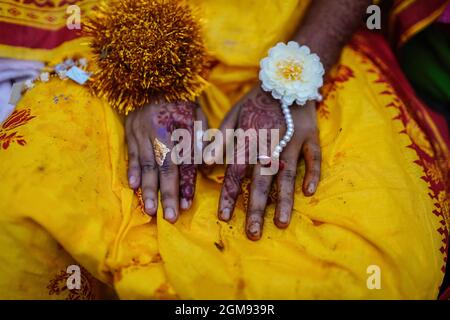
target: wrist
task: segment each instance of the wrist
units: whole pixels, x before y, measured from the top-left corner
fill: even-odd
[[[297,34],[293,37],[294,41],[298,42],[299,44],[308,46],[312,52],[316,53],[320,58],[326,73],[328,72],[337,60],[342,46],[336,39],[330,39],[322,34],[315,34],[307,30],[303,30]]]

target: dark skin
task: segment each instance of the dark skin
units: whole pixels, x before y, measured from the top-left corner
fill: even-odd
[[[320,176],[320,163],[321,157],[315,113],[315,103],[309,103],[302,108],[292,108],[292,116],[297,127],[296,133],[280,157],[281,164],[279,173],[275,176],[260,174],[261,164],[255,165],[251,168],[249,164],[232,164],[227,166],[223,187],[221,193],[219,205],[219,218],[224,221],[230,221],[241,188],[241,184],[248,171],[252,171],[252,179],[249,204],[247,209],[246,230],[247,236],[253,240],[259,239],[261,235],[267,200],[274,179],[278,185],[278,190],[283,190],[278,196],[274,223],[281,228],[285,228],[289,225],[293,203],[298,156],[303,153],[307,168],[303,184],[303,192],[307,195],[311,195],[315,192]],[[250,129],[280,129],[280,137],[286,130],[284,117],[280,110],[280,105],[267,93],[257,88],[241,100],[230,115],[222,124],[221,129],[231,128],[237,123],[237,127],[245,130]]]
[[[186,128],[192,130],[193,120],[207,121],[199,108],[185,103],[156,103],[131,113],[126,117],[126,132],[129,155],[129,169],[128,174],[130,187],[134,189],[142,187],[146,213],[154,215],[157,209],[157,194],[160,190],[165,219],[173,223],[178,219],[180,208],[187,209],[191,206],[194,195],[196,169],[195,165],[182,165],[178,167],[170,161],[170,154],[167,155],[165,163],[160,167],[155,163],[152,145],[155,137],[172,149],[170,134],[175,128]],[[314,102],[308,102],[305,106],[290,108],[296,129],[291,141],[282,153],[280,159],[284,168],[275,176],[263,176],[259,174],[260,165],[228,165],[219,203],[219,219],[226,221],[231,219],[245,173],[252,170],[252,179],[250,200],[247,212],[246,232],[249,239],[256,240],[261,238],[267,199],[272,183],[276,181],[280,190],[284,192],[279,194],[274,223],[280,228],[287,228],[291,219],[297,166],[299,158],[303,157],[306,164],[306,172],[303,181],[303,192],[307,197],[315,194],[320,177],[320,165],[321,157]],[[315,0],[311,3],[308,13],[293,40],[306,45],[321,58],[325,70],[329,70],[338,58],[343,46],[362,21],[367,7],[371,0]],[[239,128],[270,129],[280,129],[280,135],[285,132],[284,120],[279,103],[257,86],[234,106],[221,124],[220,130]]]
[[[182,164],[178,166],[170,159],[172,154],[168,153],[163,164],[159,166],[155,160],[153,145],[155,138],[173,150],[173,143],[170,138],[172,133],[175,129],[188,129],[193,137],[194,119],[204,122],[203,128],[206,128],[206,118],[197,104],[184,102],[178,103],[157,103],[146,106],[129,114],[126,119],[126,133],[128,148],[128,157],[129,165],[128,172],[129,186],[134,189],[141,187],[146,213],[152,216],[156,214],[158,203],[158,189],[161,194],[161,199],[165,219],[172,223],[177,221],[181,209],[186,210],[190,208],[195,194],[196,166],[192,160],[190,164]]]
[[[278,228],[285,228],[289,225],[291,218],[298,162],[300,157],[304,159],[306,167],[302,188],[305,197],[315,194],[320,178],[321,152],[315,111],[316,107],[316,102],[308,102],[304,107],[292,107],[291,111],[295,126],[294,136],[282,153],[280,159],[282,164],[281,169],[276,176],[260,175],[260,165],[256,165],[251,169],[252,180],[245,226],[247,237],[252,240],[257,240],[261,238],[268,195],[273,182],[277,183],[279,192],[274,218],[274,222]],[[358,26],[363,20],[365,10],[371,1],[365,0],[314,0],[302,25],[293,40],[306,45],[320,57],[326,71],[336,62],[343,47]],[[280,137],[284,134],[285,128],[284,121],[279,102],[263,91],[258,85],[239,102],[230,112],[221,125],[221,130],[236,128],[249,129],[280,129]],[[230,164],[227,168],[219,202],[218,215],[220,220],[227,221],[231,219],[243,179],[248,171],[250,165]]]

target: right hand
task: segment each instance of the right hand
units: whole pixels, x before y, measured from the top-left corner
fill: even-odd
[[[241,190],[241,185],[245,176],[251,171],[252,178],[249,203],[246,214],[246,232],[248,239],[257,240],[261,239],[267,202],[273,181],[278,185],[277,203],[274,218],[275,225],[280,228],[287,228],[290,223],[293,209],[298,162],[300,157],[304,158],[306,166],[302,189],[305,196],[312,196],[316,191],[320,179],[321,157],[321,151],[319,141],[319,131],[317,126],[315,102],[310,101],[304,106],[292,106],[291,111],[296,128],[292,139],[282,152],[280,158],[280,169],[276,175],[264,175],[260,174],[261,164],[250,165],[247,157],[245,163],[228,164],[220,196],[218,218],[224,221],[229,221],[232,217],[237,199]],[[222,123],[220,128],[225,137],[226,130],[239,128],[244,130],[253,129],[257,131],[261,129],[279,129],[281,138],[286,130],[284,117],[279,102],[266,92],[262,91],[261,87],[257,86],[232,108]],[[239,151],[235,147],[234,152],[248,155],[250,146],[246,143],[245,148]],[[268,146],[270,150],[270,136]]]

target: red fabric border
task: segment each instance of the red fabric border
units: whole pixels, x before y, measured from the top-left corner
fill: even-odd
[[[418,148],[414,144],[410,146],[418,153],[419,159],[416,163],[425,168],[422,160],[433,161],[441,168],[444,180],[442,185],[438,184],[433,184],[427,176],[421,177],[430,184],[430,196],[435,199],[440,190],[446,191],[448,195],[450,188],[450,172],[448,164],[449,156],[447,146],[439,143],[439,140],[443,143],[438,137],[442,133],[434,131],[427,119],[426,114],[431,119],[429,108],[420,101],[400,68],[390,48],[382,36],[373,32],[364,30],[357,33],[353,38],[350,44],[356,51],[360,51],[381,69],[383,74],[391,85],[407,109],[407,112],[421,128],[431,143],[433,147],[435,154],[434,158],[424,159],[428,157]],[[433,213],[442,219],[441,226],[437,231],[443,235],[443,243],[440,251],[444,255],[442,271],[450,276],[450,270],[447,257],[449,249],[449,236],[442,210],[439,206]],[[443,289],[444,294],[439,298],[445,298],[445,295],[449,293],[450,287]]]
[[[439,300],[450,300],[450,285],[441,295],[439,298]]]
[[[388,75],[397,90],[401,95],[402,100],[408,105],[412,115],[430,139],[436,144],[438,140],[436,134],[425,120],[424,114],[427,114],[431,118],[433,118],[428,108],[416,95],[412,87],[398,64],[396,59],[391,50],[382,36],[373,32],[363,29],[354,37],[351,45],[356,45],[360,49],[364,49],[364,53],[370,58]],[[435,150],[438,155],[447,156],[442,154],[442,150],[448,148],[448,146],[436,145]],[[446,134],[440,130],[439,133],[444,142]],[[364,45],[358,45],[357,43],[360,43]],[[439,129],[437,125],[435,126]]]
[[[18,47],[24,47],[32,49],[53,49],[65,42],[80,37],[80,30],[74,29],[70,30],[65,26],[57,30],[47,30],[39,28],[19,25],[5,22],[0,22],[0,44]]]
[[[390,26],[391,30],[390,30],[392,39],[397,46],[403,45],[405,43],[401,43],[401,36],[411,28],[431,15],[442,8],[445,3],[449,4],[449,0],[416,0],[416,1],[403,10],[397,14],[393,14],[392,18],[393,24]],[[399,1],[396,6],[397,8],[402,1]]]

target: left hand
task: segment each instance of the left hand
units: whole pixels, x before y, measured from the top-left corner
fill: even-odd
[[[292,106],[291,111],[295,126],[295,132],[291,140],[281,153],[280,160],[280,170],[277,174],[276,179],[278,186],[278,201],[276,207],[274,222],[279,228],[286,228],[290,223],[295,190],[295,181],[299,156],[303,156],[306,166],[306,171],[303,180],[303,193],[308,197],[315,193],[320,177],[321,154],[316,117],[316,102],[309,102],[304,106]],[[240,128],[244,130],[251,129],[280,129],[280,139],[285,131],[285,121],[281,110],[280,103],[265,92],[258,86],[243,98],[229,113],[221,125],[220,129],[224,134],[226,129],[233,129]],[[256,164],[253,168],[249,205],[247,209],[246,232],[249,239],[257,241],[261,237],[266,204],[274,175],[260,175],[261,164]],[[241,186],[242,181],[246,174],[249,164],[231,164],[227,167],[219,204],[219,219],[227,222],[231,219]]]

